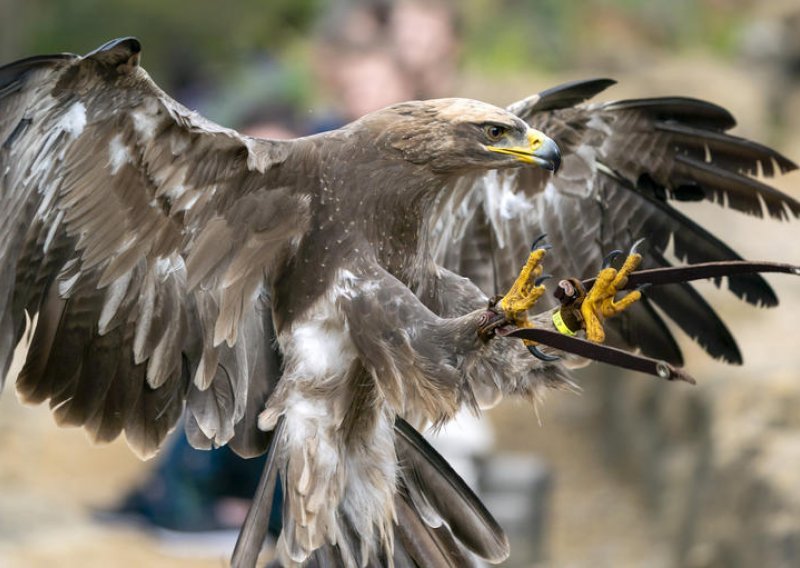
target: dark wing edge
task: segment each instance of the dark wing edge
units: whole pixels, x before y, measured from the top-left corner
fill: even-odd
[[[237,423],[263,403],[274,380],[274,357],[264,314],[271,310],[264,286],[265,273],[283,244],[303,230],[307,222],[307,201],[290,187],[281,186],[271,177],[272,168],[286,160],[290,144],[246,138],[201,118],[164,94],[138,65],[140,45],[133,37],[112,41],[84,57],[66,54],[27,58],[0,68],[0,243],[0,366],[5,378],[14,349],[25,330],[26,314],[39,320],[16,388],[27,403],[48,401],[59,424],[84,426],[95,441],[111,441],[124,431],[132,448],[143,457],[152,456],[187,404],[187,430],[193,442],[201,446],[222,445],[235,437]],[[265,450],[263,437],[240,426],[238,451],[248,456]]]
[[[510,105],[508,109],[556,140],[565,156],[557,176],[535,169],[461,180],[450,198],[441,203],[435,226],[437,260],[450,269],[471,278],[488,293],[501,293],[510,285],[533,239],[546,232],[553,249],[545,269],[558,276],[594,275],[608,251],[629,248],[639,237],[646,237],[645,267],[668,266],[670,253],[679,262],[703,262],[742,259],[733,249],[673,206],[674,202],[706,200],[754,216],[783,220],[800,217],[800,203],[761,180],[797,169],[796,164],[775,150],[727,132],[736,125],[731,113],[712,103],[680,96],[595,103],[583,102],[614,83],[606,78],[566,83]],[[731,333],[713,309],[687,284],[648,292],[648,300],[609,323],[609,341],[617,346],[641,348],[645,354],[680,365],[684,359],[663,317],[671,319],[713,357],[741,364],[741,354]],[[759,306],[777,306],[777,295],[759,274],[727,278],[728,289],[741,299]]]

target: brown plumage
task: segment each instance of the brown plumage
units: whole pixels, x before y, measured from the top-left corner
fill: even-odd
[[[793,169],[795,165],[769,148],[725,134],[734,122],[727,112],[706,102],[678,98],[587,104],[582,102],[610,85],[608,80],[563,85],[502,109],[461,99],[403,103],[371,114],[337,131],[286,142],[253,139],[217,126],[171,100],[139,66],[139,42],[123,38],[84,56],[60,55],[26,59],[0,68],[0,360],[4,375],[25,327],[25,314],[38,315],[38,326],[17,388],[27,402],[49,401],[59,423],[84,426],[96,440],[112,440],[122,432],[139,455],[151,456],[185,410],[187,435],[198,448],[229,443],[245,457],[264,452],[276,425],[268,471],[234,559],[235,565],[252,565],[267,521],[263,513],[278,471],[285,487],[284,528],[277,547],[282,563],[461,565],[474,555],[498,562],[509,553],[505,536],[476,498],[404,419],[417,427],[448,420],[459,408],[487,406],[512,393],[534,400],[547,388],[569,385],[562,363],[537,361],[516,341],[481,341],[476,332],[490,292],[505,290],[535,235],[547,231],[554,248],[548,270],[565,276],[590,277],[605,253],[647,235],[650,265],[665,265],[664,250],[672,237],[679,260],[700,261],[739,258],[727,246],[669,206],[672,199],[710,199],[747,213],[781,218],[800,214],[799,203],[749,176]],[[715,313],[689,285],[655,292],[651,297],[712,355],[739,361],[737,345]],[[680,361],[680,352],[658,313],[646,301],[611,325],[612,340],[671,361]],[[730,290],[749,302],[772,305],[775,296],[759,276],[730,278]],[[534,134],[531,125],[549,133],[562,146],[563,166],[556,176],[529,165],[557,166],[554,142]],[[553,327],[547,310],[532,318],[537,325]]]

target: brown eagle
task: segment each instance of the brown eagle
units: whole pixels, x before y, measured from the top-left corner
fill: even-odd
[[[584,101],[613,84],[609,79],[563,84],[502,109],[476,101],[457,99],[407,102],[374,112],[336,131],[289,141],[256,140],[210,122],[166,96],[139,65],[140,42],[130,38],[110,42],[84,57],[68,54],[33,57],[0,67],[0,365],[5,375],[29,316],[38,320],[17,388],[26,402],[49,402],[59,425],[82,425],[96,441],[110,441],[123,432],[138,455],[152,457],[183,412],[190,442],[203,449],[228,443],[244,457],[271,450],[257,503],[268,502],[278,473],[286,491],[278,558],[285,565],[463,566],[480,557],[495,563],[509,555],[505,535],[478,500],[414,429],[446,421],[464,405],[477,410],[513,393],[535,401],[546,388],[570,385],[564,366],[577,358],[542,346],[533,358],[521,341],[493,336],[492,329],[524,326],[565,330],[552,320],[559,307],[544,297],[542,266],[560,277],[591,277],[607,253],[646,237],[646,244],[618,270],[608,266],[574,318],[577,333],[681,365],[682,354],[660,314],[665,313],[711,355],[737,364],[742,360],[732,334],[690,284],[655,287],[640,302],[638,290],[614,300],[639,262],[650,268],[669,266],[666,250],[671,243],[676,260],[694,263],[740,258],[730,247],[672,207],[671,201],[709,200],[744,213],[781,219],[800,215],[800,203],[755,178],[796,169],[793,163],[770,148],[726,133],[735,123],[728,111],[704,101],[675,97],[588,104]],[[778,299],[760,275],[730,277],[730,291],[750,304],[775,305]],[[237,547],[235,565],[253,565],[267,519],[254,508]],[[530,242],[545,232],[552,250],[538,244],[529,255]],[[509,290],[497,304],[488,295]]]

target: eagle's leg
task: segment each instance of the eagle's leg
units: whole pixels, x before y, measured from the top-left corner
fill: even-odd
[[[597,343],[602,343],[605,338],[605,334],[602,323],[604,319],[620,313],[641,298],[641,292],[637,290],[632,291],[615,301],[616,293],[625,287],[629,275],[641,264],[642,256],[635,251],[635,245],[619,270],[612,267],[606,267],[601,270],[593,286],[586,295],[580,307],[580,311],[587,339]]]
[[[499,302],[506,321],[520,327],[531,327],[528,317],[528,312],[545,292],[544,281],[549,278],[550,274],[543,274],[541,263],[550,245],[540,245],[546,236],[542,235],[534,241],[527,261],[513,285]],[[547,361],[559,360],[558,356],[546,355],[539,350],[534,341],[522,340],[531,353],[538,358]]]
[[[507,293],[500,299],[499,304],[507,320],[520,327],[529,327],[527,312],[533,307],[538,300],[545,292],[545,286],[541,283],[550,276],[544,275],[541,263],[547,251],[550,247],[546,246],[536,247],[540,239],[537,239],[521,272]]]

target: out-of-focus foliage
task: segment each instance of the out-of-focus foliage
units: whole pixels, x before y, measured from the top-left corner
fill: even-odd
[[[193,60],[212,71],[256,50],[278,51],[293,42],[307,38],[319,13],[330,4],[320,0],[39,0],[0,0],[0,55],[4,61],[28,53],[68,49],[85,52],[110,38],[136,34],[147,46],[147,66],[156,75],[179,73],[183,62]],[[685,49],[703,45],[724,53],[729,51],[738,25],[747,19],[747,10],[756,0],[589,0],[578,2],[559,0],[463,0],[452,3],[463,11],[465,26],[465,56],[471,65],[511,68],[536,66],[551,68],[578,63],[587,56],[613,57],[615,51],[637,46],[643,49]]]
[[[731,53],[738,30],[748,17],[748,8],[754,4],[754,0],[588,0],[576,2],[561,0],[463,0],[467,37],[465,53],[467,64],[482,69],[489,67],[511,69],[537,67],[553,69],[595,62],[611,63],[634,59],[659,50],[682,51],[700,47],[713,50],[724,56]]]
[[[318,11],[319,0],[26,0],[0,0],[0,23],[4,39],[0,39],[0,55],[5,60],[30,54],[63,51],[86,52],[112,38],[131,35],[138,37],[145,46],[144,60],[148,69],[160,83],[168,87],[196,77],[184,77],[186,73],[219,75],[222,69],[257,51],[278,51],[296,39],[306,37]]]
[[[32,54],[67,50],[83,54],[112,38],[130,35],[138,37],[144,45],[143,63],[159,84],[188,104],[196,103],[193,93],[205,92],[205,102],[216,97],[229,101],[240,100],[235,91],[265,84],[275,87],[267,95],[303,103],[314,97],[310,69],[325,62],[310,62],[311,45],[319,18],[338,2],[392,3],[384,0],[0,0],[0,61],[6,61]],[[662,51],[674,52],[710,49],[723,56],[733,54],[736,38],[757,0],[454,0],[450,4],[460,12],[463,34],[462,61],[473,73],[489,77],[520,71],[544,70],[553,71],[579,67],[602,68],[626,67]],[[211,114],[219,120],[229,120],[239,102]],[[279,89],[270,62],[278,61]],[[248,76],[265,72],[263,77]]]

